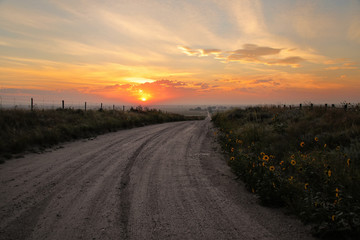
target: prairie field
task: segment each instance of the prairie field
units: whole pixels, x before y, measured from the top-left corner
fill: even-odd
[[[0,136],[2,140],[0,143],[0,162],[2,163],[7,159],[14,157],[21,157],[24,151],[40,151],[59,143],[76,139],[93,137],[100,134],[114,131],[153,124],[166,122],[179,121],[203,119],[203,117],[191,116],[184,116],[179,114],[163,112],[159,110],[143,108],[139,106],[128,111],[98,110],[88,110],[88,111],[69,109],[43,110],[38,110],[32,111],[28,110],[14,109],[0,110],[0,126],[1,124]]]
[[[229,166],[238,177],[245,182],[247,189],[257,195],[263,204],[274,207],[285,206],[291,213],[295,214],[305,223],[311,224],[313,233],[317,236],[328,238],[345,239],[359,236],[360,230],[360,114],[358,107],[348,109],[326,108],[320,106],[294,109],[274,107],[251,107],[244,109],[234,109],[213,115],[213,121],[220,131],[214,133],[218,138],[223,150],[227,154]]]

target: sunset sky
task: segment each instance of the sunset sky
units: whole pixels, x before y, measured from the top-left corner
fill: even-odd
[[[70,101],[102,101],[117,104],[258,104],[301,103],[307,102],[320,103],[360,102],[360,0],[354,0],[273,0],[269,1],[241,0],[102,0],[0,0],[0,95],[3,102],[10,99],[28,99],[32,96],[36,101],[53,102],[61,98]]]

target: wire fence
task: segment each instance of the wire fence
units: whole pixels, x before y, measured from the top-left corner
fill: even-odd
[[[360,104],[358,103],[350,103],[342,102],[344,103],[336,104],[326,104],[328,103],[322,104],[315,104],[311,103],[303,104],[302,103],[297,105],[292,104],[288,105],[284,104],[285,105],[271,105],[271,107],[275,108],[279,108],[298,109],[312,109],[316,107],[318,107],[326,109],[337,109],[352,110],[359,111],[360,109]]]
[[[44,98],[40,98],[18,97],[0,96],[0,109],[12,109],[35,110],[52,110],[62,108],[62,109],[89,110],[97,110],[101,109],[106,110],[123,110],[130,109],[132,106],[116,103],[117,104],[112,104],[108,102],[102,103],[103,102],[83,101],[84,102],[73,100],[67,99],[58,100],[62,98],[58,98],[57,100],[49,100]]]
[[[53,99],[37,97],[21,96],[0,96],[0,109],[12,109],[35,110],[52,110],[59,109],[92,110],[97,110],[101,109],[106,110],[128,110],[133,107],[135,109],[138,105],[132,105],[117,103],[86,101],[82,101],[70,99],[62,99],[60,95]],[[244,108],[248,107],[265,106],[275,108],[298,109],[311,109],[315,107],[319,107],[329,109],[339,109],[360,111],[360,103],[350,103],[344,102],[336,104],[315,104],[311,103],[289,104],[281,104],[273,105],[275,104],[253,105],[236,105],[224,107],[219,105],[203,106],[198,110],[206,110],[211,112],[222,111],[233,108],[238,107]]]

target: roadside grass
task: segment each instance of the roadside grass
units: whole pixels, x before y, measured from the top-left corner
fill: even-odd
[[[359,239],[360,235],[360,112],[358,108],[350,111],[320,107],[297,109],[287,109],[271,107],[253,107],[245,109],[235,109],[213,115],[213,122],[221,130],[214,133],[218,138],[229,159],[228,163],[235,174],[245,182],[248,190],[258,195],[262,203],[269,206],[286,206],[304,222],[312,225],[314,235],[319,237],[333,239]]]
[[[0,163],[26,151],[35,151],[35,149],[45,149],[59,143],[76,139],[87,138],[109,132],[152,124],[176,121],[195,120],[203,119],[203,117],[192,117],[171,113],[166,113],[159,110],[149,109],[145,109],[140,106],[129,111],[91,110],[86,111],[80,110],[67,109],[47,110],[37,110],[33,111],[16,109],[8,110],[0,110]]]

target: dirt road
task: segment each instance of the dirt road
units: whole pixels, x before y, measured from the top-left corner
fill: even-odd
[[[168,123],[121,131],[100,136],[95,139],[64,144],[63,148],[40,154],[27,154],[25,158],[11,160],[0,166],[0,239],[163,239],[312,239],[308,233],[308,229],[292,217],[286,216],[279,210],[270,209],[259,206],[255,196],[245,191],[244,187],[235,180],[218,148],[214,140],[211,122],[207,119],[203,121]]]

